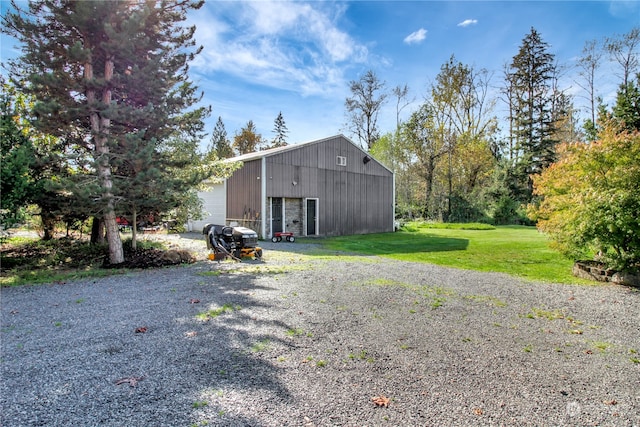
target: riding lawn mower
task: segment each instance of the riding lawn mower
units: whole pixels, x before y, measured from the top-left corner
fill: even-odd
[[[229,257],[237,261],[244,257],[253,257],[258,260],[262,257],[262,249],[258,245],[258,235],[254,230],[244,227],[239,226],[235,227],[211,224],[206,224],[203,230],[207,244],[207,248],[213,252],[209,256],[209,260],[222,260]]]

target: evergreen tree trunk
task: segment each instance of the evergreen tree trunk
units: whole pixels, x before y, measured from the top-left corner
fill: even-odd
[[[137,211],[134,207],[133,209],[132,218],[132,249],[135,250],[137,249]]]
[[[91,232],[90,243],[94,245],[99,244],[104,244],[105,240],[104,224],[100,217],[94,217],[92,223],[92,228]]]
[[[110,123],[109,117],[100,117],[97,111],[93,110],[90,114],[90,124],[94,135],[95,149],[94,155],[96,162],[97,173],[101,188],[104,205],[103,218],[109,249],[109,263],[114,264],[124,263],[124,252],[116,219],[114,197],[112,190],[113,185],[109,160],[108,136]],[[111,105],[111,91],[108,85],[113,76],[113,59],[108,57],[105,62],[104,79],[107,84],[102,90],[102,101],[104,105]],[[87,80],[93,80],[93,65],[90,59],[85,64],[84,74]],[[89,105],[95,105],[96,101],[95,89],[91,88],[87,90],[87,101]]]
[[[55,215],[50,214],[47,212],[42,212],[40,216],[41,217],[43,232],[43,240],[47,241],[53,239],[55,232],[55,224],[56,220]]]

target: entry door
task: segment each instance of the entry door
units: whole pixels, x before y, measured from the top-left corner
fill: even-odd
[[[271,198],[272,204],[271,209],[272,219],[272,233],[283,232],[283,198]]]
[[[307,218],[306,231],[306,235],[317,235],[317,199],[307,199],[306,206]]]

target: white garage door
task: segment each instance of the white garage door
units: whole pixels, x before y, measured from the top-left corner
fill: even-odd
[[[226,220],[226,182],[214,185],[204,192],[198,192],[198,196],[203,200],[203,220],[189,220],[189,231],[201,231],[205,225],[211,223],[224,225]]]

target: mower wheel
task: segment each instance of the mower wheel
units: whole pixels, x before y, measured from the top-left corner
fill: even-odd
[[[255,258],[258,259],[262,258],[263,253],[262,249],[259,249],[255,251]]]

